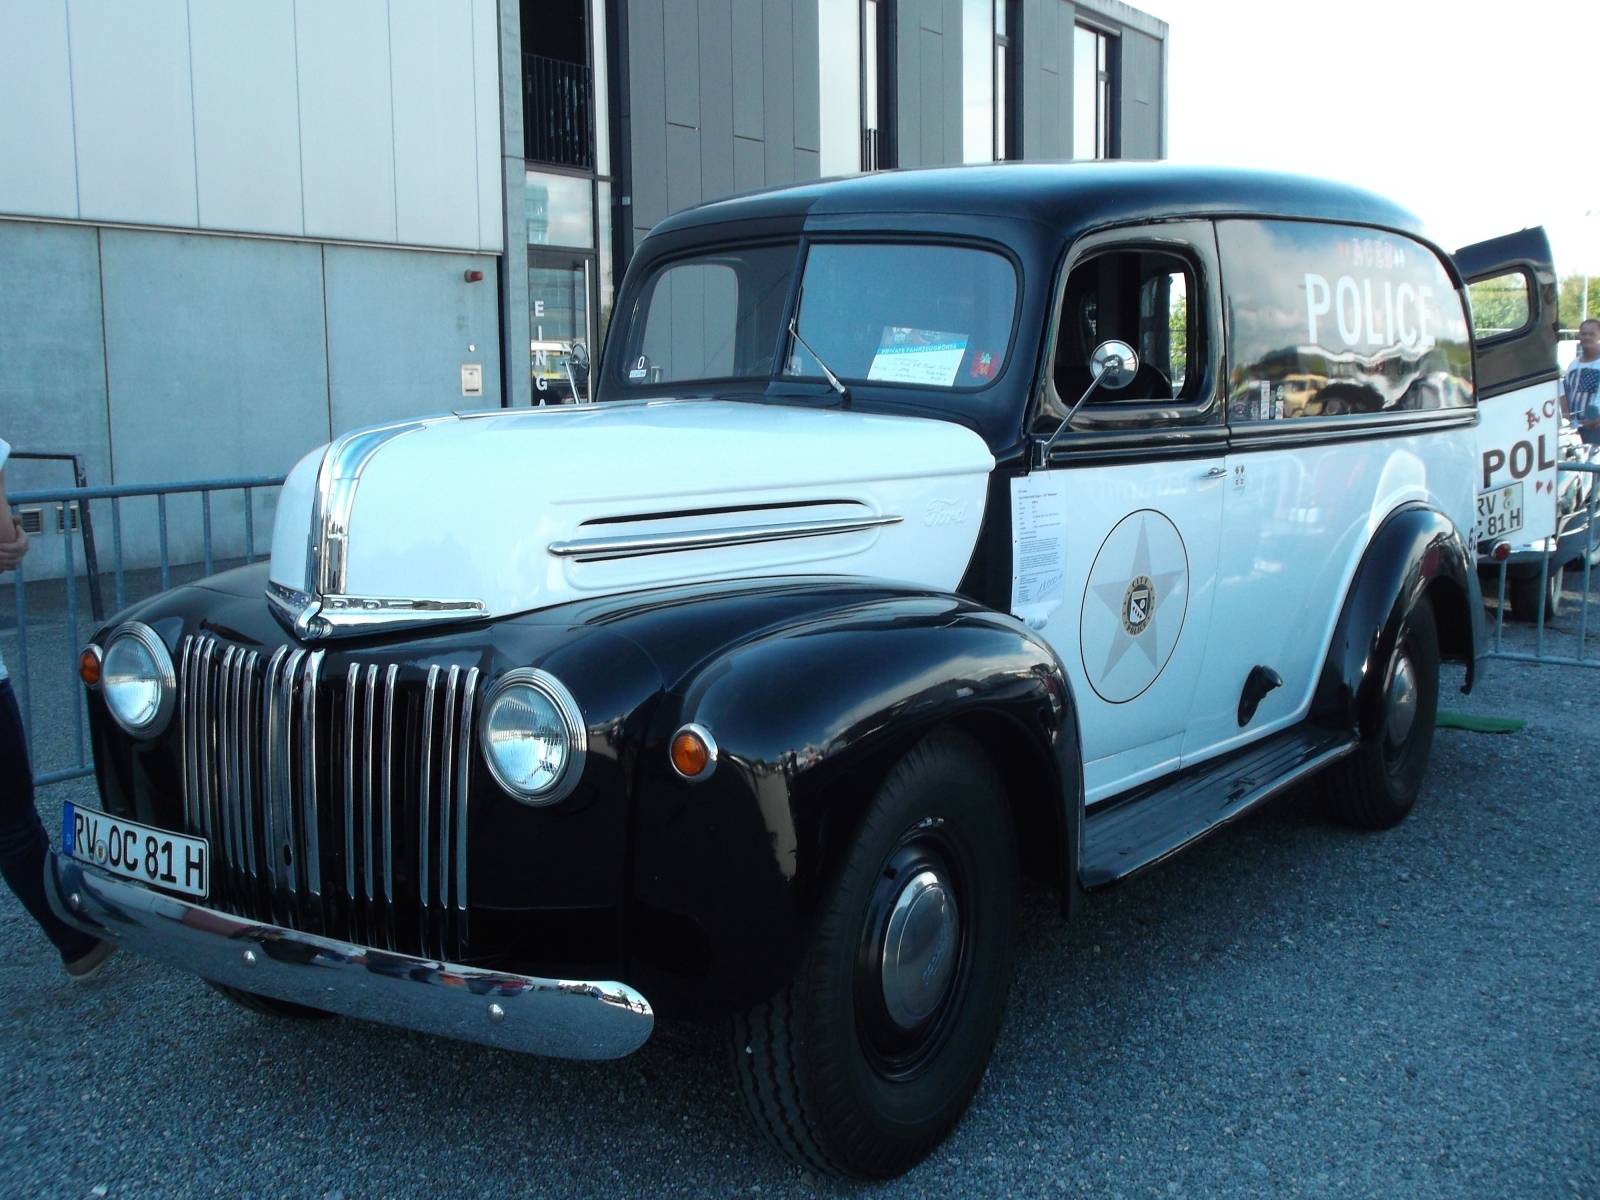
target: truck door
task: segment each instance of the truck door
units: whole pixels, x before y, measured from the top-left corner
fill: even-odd
[[[1459,249],[1453,257],[1467,284],[1471,305],[1479,412],[1478,445],[1480,467],[1475,481],[1477,517],[1473,543],[1509,541],[1516,556],[1542,555],[1557,527],[1558,489],[1564,482],[1556,471],[1562,432],[1556,347],[1558,338],[1557,287],[1550,246],[1544,229],[1535,227]]]
[[[1476,451],[1469,333],[1460,293],[1445,261],[1420,242],[1391,232],[1329,223],[1231,219],[1216,224],[1229,326],[1228,418],[1230,437],[1216,596],[1205,662],[1183,751],[1185,766],[1294,723],[1305,716],[1348,589],[1374,532],[1397,507],[1417,502],[1447,514],[1466,537],[1472,526]],[[1282,681],[1252,711],[1241,705],[1241,691],[1257,666],[1272,671]]]
[[[1034,462],[1031,474],[1013,480],[1013,612],[1043,632],[1066,664],[1078,701],[1087,797],[1091,803],[1176,768],[1206,643],[1221,517],[1226,433],[1219,389],[1221,332],[1214,236],[1208,223],[1176,223],[1097,235],[1076,246],[1057,305],[1049,370],[1031,432],[1047,439],[1091,382],[1090,355],[1105,340],[1122,340],[1136,349],[1142,364],[1128,387],[1091,395],[1053,445],[1048,463]]]

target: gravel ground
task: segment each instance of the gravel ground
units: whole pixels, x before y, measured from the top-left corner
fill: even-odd
[[[1042,891],[1027,897],[1012,1005],[990,1072],[959,1129],[929,1161],[894,1183],[865,1187],[811,1179],[768,1150],[748,1126],[727,1078],[716,1029],[667,1025],[631,1059],[583,1065],[518,1056],[355,1022],[283,1023],[244,1013],[186,975],[121,954],[90,985],[70,985],[12,897],[0,889],[0,1184],[4,1196],[374,1197],[473,1194],[548,1196],[1151,1196],[1600,1196],[1600,820],[1594,799],[1600,735],[1590,700],[1600,675],[1573,668],[1494,663],[1487,684],[1470,699],[1455,694],[1460,672],[1446,670],[1446,707],[1528,720],[1509,737],[1440,731],[1425,792],[1412,818],[1387,834],[1355,834],[1321,820],[1310,788],[1280,801],[1150,874],[1089,900],[1084,921],[1069,931]],[[50,826],[63,799],[92,800],[91,784],[52,786],[40,802]]]

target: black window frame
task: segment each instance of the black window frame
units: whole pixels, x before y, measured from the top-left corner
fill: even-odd
[[[1055,361],[1065,313],[1068,282],[1076,268],[1107,252],[1132,251],[1172,254],[1188,261],[1196,282],[1191,302],[1203,296],[1204,313],[1190,325],[1199,344],[1191,358],[1195,395],[1188,399],[1086,403],[1073,416],[1071,428],[1058,437],[1052,450],[1051,465],[1071,465],[1086,458],[1147,452],[1159,447],[1197,447],[1226,442],[1227,432],[1220,375],[1226,357],[1225,335],[1221,315],[1222,281],[1213,225],[1207,218],[1183,218],[1114,227],[1083,236],[1066,249],[1057,268],[1037,379],[1024,415],[1023,435],[1036,441],[1049,438],[1078,396],[1062,397],[1055,385]]]

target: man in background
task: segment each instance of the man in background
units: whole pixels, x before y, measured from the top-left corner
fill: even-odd
[[[1569,365],[1563,383],[1566,410],[1573,423],[1578,426],[1583,442],[1590,445],[1600,444],[1600,319],[1590,317],[1582,321],[1579,326],[1578,353]]]
[[[75,979],[85,979],[92,975],[116,949],[113,944],[68,926],[51,912],[43,884],[49,843],[35,806],[32,775],[19,709],[4,662],[0,656],[0,874],[60,953],[67,973]],[[4,484],[4,466],[10,454],[10,445],[0,438],[0,573],[17,569],[28,551],[29,539],[19,520],[11,515]]]

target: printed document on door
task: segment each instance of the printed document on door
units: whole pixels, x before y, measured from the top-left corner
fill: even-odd
[[[1041,630],[1065,597],[1065,559],[1066,547],[1065,494],[1060,472],[1041,472],[1012,480],[1013,556],[1013,582],[1011,612],[1033,629]]]

